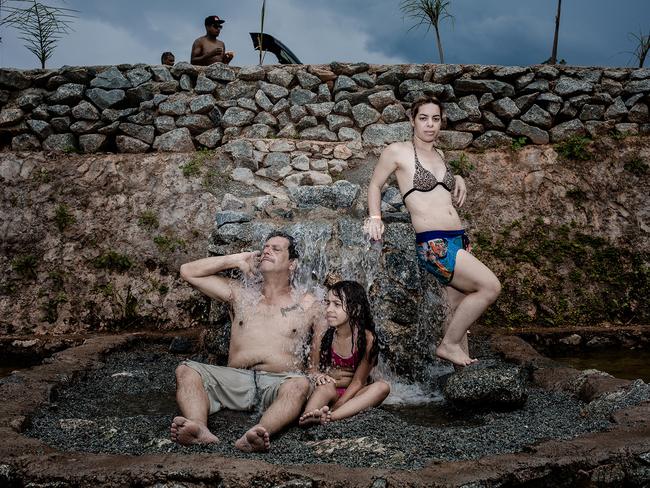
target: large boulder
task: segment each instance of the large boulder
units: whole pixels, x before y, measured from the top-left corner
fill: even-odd
[[[24,72],[14,69],[0,69],[0,88],[4,88],[12,90],[20,90],[29,87],[30,83],[29,79],[22,73]]]
[[[90,83],[93,88],[101,88],[109,90],[130,88],[134,85],[122,74],[118,68],[113,66],[98,74]]]
[[[73,151],[77,149],[77,141],[75,135],[71,133],[65,133],[63,134],[54,134],[47,137],[43,143],[43,148],[46,150],[67,152],[68,151]]]
[[[86,96],[97,106],[102,109],[105,109],[115,105],[123,100],[126,96],[125,92],[119,89],[107,90],[99,88],[94,88],[92,89],[86,90]]]
[[[443,393],[446,399],[455,406],[463,408],[491,408],[508,409],[521,407],[526,401],[528,395],[527,390],[527,380],[525,372],[522,368],[514,366],[505,366],[492,363],[488,361],[483,361],[468,367],[448,377],[443,388]]]
[[[378,146],[411,139],[412,135],[412,129],[409,121],[390,124],[374,124],[370,125],[364,129],[362,137],[364,142],[371,145]]]
[[[49,97],[49,101],[54,104],[73,105],[82,100],[85,89],[85,86],[81,84],[67,83],[58,87],[56,92]]]
[[[315,206],[321,206],[334,209],[351,207],[360,190],[360,186],[344,180],[340,180],[330,186],[300,186],[289,189],[289,193],[292,200],[300,207],[307,208]]]
[[[153,146],[155,150],[163,152],[187,152],[194,151],[195,147],[192,141],[189,129],[185,128],[177,128],[156,137]]]

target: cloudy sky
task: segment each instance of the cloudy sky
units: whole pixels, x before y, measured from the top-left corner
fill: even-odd
[[[221,35],[227,48],[236,52],[233,65],[258,64],[258,55],[252,48],[249,32],[259,31],[261,0],[230,0],[226,1],[190,0],[64,0],[43,0],[49,4],[59,4],[79,11],[72,33],[62,40],[47,66],[54,68],[64,65],[102,65],[126,63],[158,63],[162,51],[173,51],[177,61],[188,60],[192,41],[204,33],[203,18],[214,13],[227,20]],[[303,63],[328,63],[332,61],[364,61],[370,63],[427,63],[439,61],[433,33],[422,28],[409,30],[412,24],[399,10],[400,0],[267,0],[265,31],[277,37],[293,51]],[[528,65],[540,63],[550,56],[557,2],[553,0],[451,0],[449,10],[455,21],[445,21],[440,30],[447,63],[472,64]],[[613,66],[632,66],[636,63],[631,53],[636,47],[630,33],[650,33],[650,0],[563,0],[558,57],[574,65]],[[14,30],[1,28],[0,67],[39,68],[37,58],[26,49]],[[265,64],[276,62],[274,55],[268,55]]]

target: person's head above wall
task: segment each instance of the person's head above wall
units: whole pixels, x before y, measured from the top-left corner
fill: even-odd
[[[207,32],[214,35],[218,35],[225,21],[218,16],[212,15],[205,18],[204,23]]]
[[[161,56],[161,64],[171,66],[173,66],[175,62],[175,57],[173,53],[168,51],[167,52],[163,52]]]

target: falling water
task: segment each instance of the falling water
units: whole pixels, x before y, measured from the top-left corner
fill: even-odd
[[[377,279],[386,279],[383,263],[383,241],[370,241],[368,234],[364,234],[362,221],[353,219],[343,219],[337,222],[337,240],[333,239],[333,224],[327,221],[312,220],[294,223],[282,229],[296,239],[299,255],[299,263],[292,280],[294,296],[297,302],[305,293],[310,293],[321,303],[325,295],[324,284],[331,273],[339,279],[355,280],[362,284],[368,292],[379,336],[386,337],[385,324],[388,319],[385,315],[386,303],[385,298],[377,295]],[[418,294],[417,319],[413,324],[403,326],[407,329],[399,340],[399,344],[391,344],[390,363],[382,359],[372,374],[377,378],[382,378],[391,383],[392,392],[386,403],[394,405],[417,405],[440,401],[436,378],[453,371],[435,359],[435,337],[439,337],[440,327],[447,313],[446,302],[438,284],[429,274],[420,270],[421,284]],[[242,275],[244,308],[255,309],[261,297],[262,276],[258,274]],[[261,249],[265,238],[275,227],[261,221],[253,234],[254,249]],[[295,351],[297,357],[303,358],[307,352],[308,344]],[[408,378],[395,372],[395,367],[407,374]],[[297,369],[302,365],[296,364]]]

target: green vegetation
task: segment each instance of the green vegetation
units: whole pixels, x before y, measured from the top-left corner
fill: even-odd
[[[80,152],[78,148],[74,146],[66,146],[63,150],[64,153],[69,154],[79,154]]]
[[[54,220],[56,225],[60,232],[63,232],[67,227],[76,222],[75,217],[69,212],[68,207],[64,204],[59,204],[55,210],[55,216]]]
[[[525,136],[522,136],[514,138],[511,144],[511,149],[515,151],[519,150],[520,149],[529,144],[529,139]]]
[[[222,180],[228,176],[227,171],[216,169],[218,168],[210,168],[206,173],[203,178],[202,182],[202,186],[207,190],[208,190],[218,185],[220,180]]]
[[[165,253],[169,253],[173,252],[178,249],[182,249],[186,247],[186,244],[184,240],[164,235],[158,235],[153,238],[154,243],[158,246],[159,251]]]
[[[152,211],[146,209],[140,216],[138,223],[141,227],[151,230],[155,229],[159,227],[159,221],[156,214]]]
[[[130,285],[127,289],[125,296],[117,295],[119,305],[121,306],[121,319],[123,324],[131,325],[138,317],[137,309],[138,307],[138,302],[137,298],[133,295],[131,291]]]
[[[624,131],[620,131],[616,129],[613,129],[609,134],[613,139],[618,141],[622,140],[626,138],[630,135],[628,132]]]
[[[638,177],[640,177],[647,174],[648,170],[648,164],[642,161],[639,157],[636,157],[631,159],[624,163],[624,169],[629,172]]]
[[[575,224],[557,226],[546,224],[539,218],[531,222],[514,222],[497,233],[485,229],[475,235],[475,251],[480,260],[492,263],[492,268],[501,279],[503,290],[495,305],[489,309],[483,319],[483,323],[507,327],[536,324],[550,326],[600,323],[604,321],[619,323],[647,323],[650,318],[650,303],[646,300],[650,293],[650,254],[637,251],[634,246],[627,247],[616,245],[601,237],[583,233]]]
[[[59,304],[64,303],[68,301],[67,295],[63,292],[58,292],[54,297],[50,297],[47,302],[46,302],[40,307],[44,313],[43,319],[49,323],[54,323],[58,318],[58,308]]]
[[[49,183],[51,180],[51,176],[47,168],[46,168],[41,167],[35,174],[35,179],[40,182],[43,183]]]
[[[0,283],[0,295],[3,295],[8,296],[12,295],[16,292],[17,288],[17,286],[13,283]]]
[[[119,272],[125,272],[132,268],[133,264],[128,256],[120,254],[111,250],[100,255],[92,261],[93,266],[98,269],[104,269]]]
[[[475,168],[475,167],[469,160],[468,156],[464,152],[459,155],[458,158],[450,161],[449,164],[452,169],[454,174],[457,174],[465,178],[467,178],[470,174]]]
[[[59,291],[64,289],[64,280],[65,274],[57,270],[48,272],[48,277],[52,283],[52,289]]]
[[[413,20],[414,24],[411,29],[421,26],[425,26],[429,30],[432,26],[436,36],[436,43],[438,50],[440,64],[444,64],[444,53],[440,36],[440,23],[445,19],[449,18],[453,21],[453,15],[448,12],[450,0],[402,0],[400,3],[400,9],[405,16]]]
[[[633,33],[629,33],[630,36],[636,43],[635,49],[632,53],[638,62],[638,67],[642,69],[644,64],[647,56],[650,51],[650,31],[648,34],[644,34],[641,30],[639,34]]]
[[[591,142],[591,139],[578,135],[574,135],[566,140],[555,145],[555,148],[559,155],[568,160],[589,160],[593,157],[588,150],[588,146]]]
[[[213,152],[211,150],[203,148],[196,152],[190,161],[183,165],[179,167],[182,171],[183,176],[190,178],[199,175],[204,164],[207,159],[212,156]]]
[[[200,323],[206,324],[209,322],[210,310],[210,301],[208,298],[201,296],[190,296],[188,299],[178,302],[178,307],[187,313],[194,320]]]
[[[20,276],[24,279],[36,279],[37,258],[29,253],[28,255],[20,255],[16,257],[12,260],[12,269]]]
[[[41,68],[45,69],[46,61],[52,57],[60,39],[72,30],[71,25],[76,16],[77,11],[73,9],[48,5],[36,0],[2,0],[0,4],[4,16],[0,18],[0,26],[9,26],[17,30],[19,34],[18,38],[26,42],[24,46],[38,58],[41,64]]]
[[[583,203],[588,200],[588,196],[586,192],[578,188],[572,188],[566,192],[566,196],[575,202],[579,204]]]
[[[97,285],[95,289],[100,292],[100,293],[106,297],[112,297],[115,291],[112,283],[109,282],[101,285]]]

